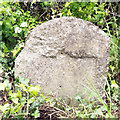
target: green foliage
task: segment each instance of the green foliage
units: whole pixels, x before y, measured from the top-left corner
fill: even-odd
[[[37,118],[40,117],[39,109],[37,109],[41,106],[39,105],[45,104],[43,103],[48,102],[48,98],[46,98],[43,94],[39,94],[39,95],[37,94],[41,92],[40,91],[41,87],[38,85],[34,87],[32,86],[33,85],[29,86],[29,82],[28,79],[24,79],[25,81],[25,85],[23,82],[23,78],[19,78],[19,82],[15,84],[15,88],[16,88],[14,92],[13,91],[9,86],[10,83],[6,84],[6,82],[0,84],[0,89],[1,87],[0,91],[1,90],[8,93],[5,97],[7,98],[7,100],[5,104],[4,105],[0,105],[0,109],[2,112],[2,118],[21,118],[21,117],[23,118],[27,116],[28,116],[28,118],[30,117],[30,115],[35,117],[33,118]],[[30,106],[31,104],[31,108]],[[33,108],[32,106],[33,104]],[[39,104],[36,104],[37,103]]]
[[[106,94],[108,97],[109,104],[105,101],[104,100],[100,95],[94,85],[92,83],[91,87],[92,85],[94,91],[95,91],[94,95],[93,92],[91,95],[93,96],[88,95],[90,96],[85,99],[84,97],[83,99],[81,95],[77,95],[75,98],[75,100],[79,103],[79,107],[77,107],[75,116],[77,117],[86,118],[86,117],[89,118],[100,118],[98,117],[103,118],[116,118],[116,117],[112,115],[112,110],[116,109],[117,107],[116,103],[115,103],[112,101],[114,97],[111,97],[109,93],[109,96],[107,92]],[[117,93],[119,89],[117,87],[116,89]],[[118,99],[118,96],[116,100],[118,101],[119,97]],[[96,100],[92,99],[95,98],[96,98]],[[100,102],[98,105],[98,101]],[[110,87],[109,83],[108,86]]]
[[[0,84],[0,91],[2,91],[5,100],[4,104],[0,105],[0,109],[2,112],[1,118],[39,118],[41,114],[40,113],[40,106],[48,103],[56,109],[60,117],[64,113],[63,117],[72,118],[97,118],[95,117],[105,118],[118,117],[118,113],[113,111],[118,111],[119,95],[119,89],[120,57],[120,37],[119,33],[120,27],[120,22],[119,24],[120,19],[118,11],[119,7],[120,7],[118,3],[114,3],[82,2],[68,2],[64,3],[50,2],[37,2],[33,1],[32,3],[16,2],[17,3],[8,2],[4,2],[0,4],[1,10],[3,11],[0,11],[2,15],[0,17],[2,20],[0,24],[2,31],[0,31],[0,74],[3,78]],[[105,90],[107,97],[108,103],[103,100],[99,94],[99,93],[95,95],[99,97],[98,98],[102,105],[97,103],[93,100],[89,99],[88,100],[84,99],[79,95],[76,96],[75,99],[79,106],[77,107],[73,107],[70,105],[66,105],[65,102],[57,99],[53,99],[49,97],[47,98],[41,91],[41,86],[35,86],[29,85],[29,80],[22,77],[15,79],[14,76],[14,61],[24,46],[25,39],[29,33],[29,31],[35,27],[39,24],[48,20],[58,17],[64,16],[72,16],[86,20],[91,22],[103,29],[111,39],[110,57],[110,61],[108,77],[107,86]],[[63,113],[60,115],[61,111]]]
[[[20,7],[19,3],[14,3],[4,2],[0,5],[2,10],[2,15],[1,17],[2,21],[2,40],[0,42],[1,46],[0,55],[0,65],[2,62],[3,69],[0,71],[4,70],[3,71],[10,69],[11,70],[13,66],[13,62],[16,57],[20,51],[21,51],[24,46],[24,43],[26,38],[28,34],[30,29],[34,28],[37,24],[38,22],[35,20],[38,19],[30,15],[30,11],[28,11],[24,12],[24,10],[20,8]]]

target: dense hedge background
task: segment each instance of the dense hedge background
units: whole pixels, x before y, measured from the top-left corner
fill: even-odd
[[[107,3],[99,2],[13,2],[4,2],[0,4],[1,12],[1,19],[0,24],[1,28],[0,35],[1,35],[0,40],[1,49],[0,50],[0,81],[1,79],[0,88],[2,92],[1,99],[1,104],[0,109],[2,112],[1,114],[2,118],[12,118],[16,117],[21,118],[21,117],[32,118],[45,118],[45,112],[40,112],[41,105],[48,104],[53,104],[55,110],[58,109],[60,115],[54,114],[56,115],[52,116],[56,118],[61,115],[65,117],[72,118],[83,118],[90,117],[88,118],[99,117],[109,118],[112,117],[118,117],[119,115],[118,111],[119,103],[119,96],[120,74],[120,3],[118,2]],[[86,103],[85,101],[84,107],[81,107],[81,103],[80,101],[81,97],[76,96],[76,101],[79,102],[80,107],[76,109],[70,106],[66,105],[59,100],[50,98],[43,95],[37,95],[41,88],[37,87],[29,86],[29,80],[25,80],[23,77],[18,79],[14,77],[14,62],[17,56],[21,51],[23,49],[26,38],[29,33],[33,28],[42,23],[54,18],[62,17],[63,16],[72,16],[83,19],[89,21],[93,23],[106,32],[107,35],[111,37],[110,54],[110,60],[108,76],[108,81],[106,85],[106,93],[107,91],[106,99],[101,100],[102,105],[98,104],[92,104],[89,99]],[[48,111],[52,114],[53,112]],[[104,107],[104,109],[101,108]],[[50,110],[50,105],[49,108]],[[44,108],[45,111],[45,107]]]

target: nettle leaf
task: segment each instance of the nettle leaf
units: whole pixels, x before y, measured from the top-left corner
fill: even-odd
[[[31,87],[29,88],[29,92],[36,96],[37,96],[41,89],[42,88],[38,85],[34,86],[36,87]]]

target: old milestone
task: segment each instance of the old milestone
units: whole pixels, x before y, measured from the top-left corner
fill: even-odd
[[[77,94],[85,94],[89,92],[94,92],[92,82],[96,88],[100,92],[101,96],[103,93],[103,89],[105,85],[107,73],[107,65],[109,62],[109,48],[110,38],[100,28],[89,22],[84,20],[72,17],[62,17],[53,19],[36,27],[30,32],[25,43],[25,47],[16,59],[15,64],[15,77],[22,76],[25,78],[29,78],[31,84],[35,85],[39,84],[42,88],[42,92],[48,94],[52,92],[57,96],[69,97],[73,97]]]

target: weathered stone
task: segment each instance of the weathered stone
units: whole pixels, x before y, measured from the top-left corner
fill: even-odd
[[[84,20],[72,17],[64,17],[60,18],[57,18],[49,21],[38,26],[32,30],[28,37],[24,48],[17,58],[15,62],[15,76],[22,76],[26,78],[30,78],[32,85],[40,84],[43,92],[48,93],[52,91],[54,93],[58,96],[69,96],[74,97],[78,93],[82,94],[82,93],[90,91],[93,87],[89,84],[91,80],[95,86],[101,94],[102,94],[105,83],[106,82],[104,76],[106,77],[107,67],[109,60],[109,45],[110,39],[103,31],[93,24]]]

